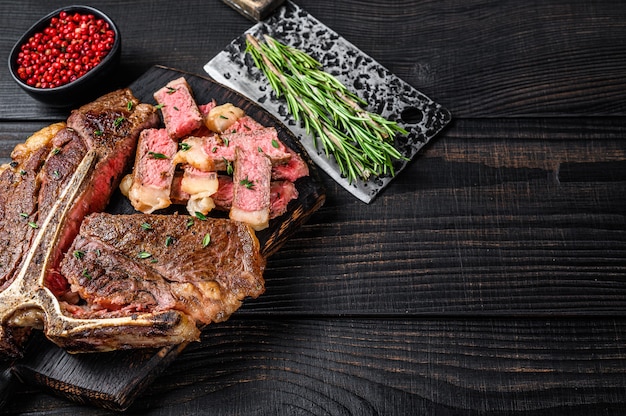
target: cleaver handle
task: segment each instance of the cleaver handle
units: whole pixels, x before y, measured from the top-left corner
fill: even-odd
[[[269,16],[272,12],[284,2],[284,0],[224,0],[222,1],[249,19],[257,22],[262,20]]]

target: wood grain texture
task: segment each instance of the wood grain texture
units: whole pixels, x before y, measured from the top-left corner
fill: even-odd
[[[626,377],[619,343],[626,341],[626,321],[612,318],[603,324],[587,319],[545,320],[513,320],[499,319],[477,320],[458,319],[440,320],[300,319],[244,320],[235,318],[226,323],[214,326],[204,333],[202,343],[191,345],[157,381],[128,411],[132,414],[160,415],[305,414],[351,415],[413,415],[417,414],[466,415],[528,414],[537,415],[566,414],[574,415],[617,414],[624,397]],[[6,410],[17,413],[35,408],[50,415],[61,415],[86,409],[64,407],[58,400],[22,389]],[[94,408],[89,414],[109,414]]]
[[[166,368],[185,347],[175,345],[144,351],[119,351],[113,354],[71,356],[61,349],[48,344],[40,349],[42,335],[36,334],[24,356],[14,367],[16,375],[22,382],[38,386],[72,400],[116,410],[125,410],[159,372]],[[291,133],[271,115],[242,96],[206,78],[162,67],[153,67],[129,86],[139,101],[156,105],[153,93],[177,78],[184,77],[193,92],[195,100],[200,104],[214,101],[219,104],[232,103],[261,125],[275,128],[278,140],[301,157],[309,167],[307,176],[300,178],[295,182],[296,198],[288,204],[286,213],[272,220],[267,228],[256,233],[261,255],[266,257],[273,255],[324,202],[324,192],[319,183],[318,173],[305,151]],[[119,192],[115,192],[105,211],[116,214],[134,214],[135,210]],[[184,206],[172,207],[175,212],[185,211]]]
[[[626,11],[619,0],[590,3],[579,1],[555,0],[548,2],[537,0],[521,3],[514,1],[402,1],[382,2],[349,0],[341,3],[295,0],[298,4],[405,80],[452,111],[455,118],[504,116],[561,115],[623,115],[626,107],[626,87],[622,69],[626,51]],[[196,72],[230,41],[250,26],[250,22],[219,1],[190,1],[182,12],[178,4],[143,0],[135,2],[110,1],[99,1],[97,7],[109,13],[120,27],[123,36],[122,65],[112,87],[129,83],[155,64]],[[24,1],[19,11],[10,11],[0,16],[0,26],[10,28],[0,33],[0,57],[5,60],[18,35],[40,16],[65,4],[58,1],[44,2]],[[9,77],[1,77],[0,84],[6,98],[0,104],[0,113],[5,117],[34,118],[58,116],[58,112],[45,108],[23,94]],[[185,20],[182,24],[171,17],[185,13]],[[14,9],[9,1],[5,3],[9,10]],[[138,24],[138,18],[150,24]]]
[[[129,413],[152,415],[314,414],[319,415],[626,415],[626,140],[626,7],[618,0],[597,2],[558,0],[522,2],[485,0],[413,1],[338,0],[333,2],[294,1],[400,77],[452,111],[453,121],[371,205],[358,202],[323,174],[327,202],[268,262],[266,294],[246,304],[231,321],[209,328],[200,343],[192,345],[138,398]],[[252,24],[220,1],[188,0],[184,9],[172,2],[103,0],[96,6],[111,14],[123,32],[122,66],[111,86],[128,85],[155,64],[201,73],[203,64]],[[14,144],[39,127],[68,115],[43,107],[21,92],[0,68],[0,161],[5,161]],[[107,410],[73,404],[21,384],[2,414],[107,415]],[[18,14],[11,2],[0,0],[0,57],[5,60],[14,41],[37,18],[64,3],[24,1]]]

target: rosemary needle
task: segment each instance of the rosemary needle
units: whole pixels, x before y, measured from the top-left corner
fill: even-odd
[[[260,42],[251,35],[247,35],[246,52],[250,54],[255,64],[266,76],[277,97],[284,97],[289,111],[296,120],[302,122],[307,132],[315,136],[314,144],[317,148],[319,140],[327,157],[331,154],[339,165],[340,171],[351,183],[357,179],[367,180],[371,175],[394,174],[393,161],[405,158],[392,144],[395,134],[409,134],[395,122],[365,110],[366,102],[350,91],[336,78],[323,70],[319,62],[304,52],[281,43],[269,36],[264,37],[265,42]]]

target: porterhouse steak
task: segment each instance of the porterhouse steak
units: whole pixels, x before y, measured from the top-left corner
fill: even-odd
[[[14,150],[11,163],[0,168],[0,351],[13,356],[18,355],[31,328],[42,329],[47,337],[70,352],[101,351],[124,348],[163,346],[198,339],[198,324],[223,320],[237,308],[244,297],[263,292],[262,272],[264,265],[255,236],[247,226],[233,222],[223,223],[213,220],[190,226],[191,216],[116,216],[101,214],[125,171],[131,167],[140,131],[158,127],[160,121],[154,106],[140,103],[127,88],[110,93],[72,112],[67,121],[42,130]],[[230,280],[211,269],[211,252],[241,257],[223,272],[236,277]],[[141,255],[134,250],[142,246]]]

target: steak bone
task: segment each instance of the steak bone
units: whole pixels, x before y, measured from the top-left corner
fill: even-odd
[[[63,314],[58,300],[50,290],[44,286],[44,282],[65,224],[71,215],[75,200],[90,184],[90,179],[99,159],[97,151],[93,149],[88,151],[45,219],[40,225],[36,236],[22,268],[13,283],[0,294],[0,321],[2,325],[0,332],[5,343],[5,351],[15,355],[19,349],[17,345],[11,345],[11,337],[5,336],[11,333],[14,328],[31,327],[44,329],[47,337],[70,352],[107,351],[122,348],[154,347],[194,340],[199,337],[199,331],[194,323],[183,314],[176,311],[140,314],[127,317],[99,319],[76,319]]]

